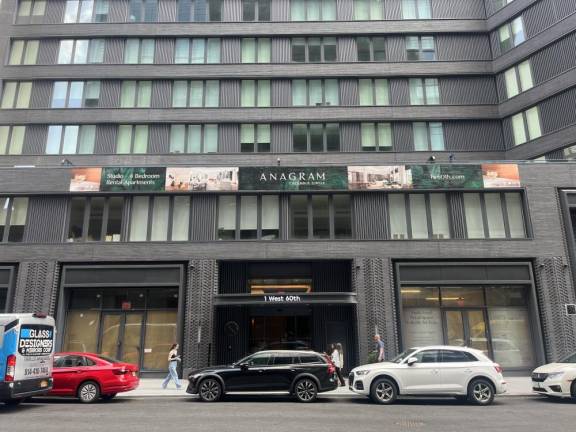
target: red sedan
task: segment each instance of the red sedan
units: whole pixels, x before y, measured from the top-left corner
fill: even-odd
[[[54,358],[53,379],[53,388],[49,395],[54,396],[70,396],[77,397],[82,403],[91,403],[100,399],[109,400],[115,397],[117,393],[133,390],[139,386],[138,367],[133,364],[125,363],[98,354],[77,352],[56,353]]]

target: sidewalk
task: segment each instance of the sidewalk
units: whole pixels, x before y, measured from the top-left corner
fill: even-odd
[[[139,388],[133,391],[118,394],[118,397],[194,397],[184,392],[187,385],[187,380],[181,380],[182,387],[180,390],[176,390],[173,383],[170,383],[169,387],[165,390],[161,388],[162,379],[149,378],[141,379]],[[508,392],[502,396],[531,396],[535,395],[531,389],[531,381],[530,377],[504,377],[508,383]],[[338,389],[330,392],[322,393],[322,396],[333,397],[361,397],[348,389],[348,387],[339,387]]]

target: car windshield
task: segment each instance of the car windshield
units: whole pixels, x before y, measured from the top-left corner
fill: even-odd
[[[576,363],[576,353],[574,353],[570,355],[561,360],[560,359],[560,363]]]
[[[111,363],[121,363],[121,361],[114,358],[99,354],[98,355],[99,358]]]
[[[416,352],[416,349],[412,348],[414,349],[409,349],[403,352],[390,361],[396,363],[400,363],[404,360],[409,357],[415,352]]]

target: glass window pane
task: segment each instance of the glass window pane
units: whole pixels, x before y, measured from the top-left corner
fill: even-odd
[[[243,38],[241,42],[241,63],[256,63],[256,38]]]
[[[409,81],[410,101],[412,105],[422,105],[425,103],[424,96],[424,91],[423,86],[422,79],[418,78],[410,78]]]
[[[240,213],[240,239],[257,239],[257,224],[258,218],[257,196],[241,196]]]
[[[363,62],[367,62],[372,60],[371,55],[370,44],[370,38],[366,37],[356,37],[357,51],[357,60]]]
[[[26,65],[36,64],[39,46],[39,41],[37,40],[29,40],[26,44],[26,50],[23,61],[23,64]]]
[[[105,43],[105,39],[92,39],[90,42],[88,58],[88,63],[103,63],[104,59]]]
[[[489,238],[505,238],[506,236],[501,200],[499,193],[485,193],[484,196],[486,208],[486,212]]]
[[[51,108],[63,108],[66,106],[66,102],[68,86],[68,81],[56,81],[54,83],[53,90]]]
[[[83,64],[87,63],[88,56],[89,40],[76,40],[76,44],[74,53],[74,57],[73,64]]]
[[[79,5],[79,1],[77,0],[67,0],[64,15],[64,23],[75,23],[77,20],[78,11]]]
[[[313,237],[316,239],[324,239],[330,237],[329,216],[329,200],[327,195],[312,195],[313,228]]]
[[[236,197],[225,195],[223,196],[219,196],[218,201],[218,240],[231,240],[235,239],[236,221]]]
[[[390,219],[390,225],[391,239],[398,240],[408,239],[407,220],[405,200],[405,194],[388,194],[388,199]]]
[[[153,39],[143,39],[141,42],[141,46],[140,63],[145,64],[153,64],[154,60],[155,40]]]
[[[526,118],[528,130],[529,138],[531,140],[538,138],[542,135],[540,126],[540,122],[539,115],[537,106],[526,111]]]
[[[467,237],[471,239],[483,238],[485,237],[480,199],[480,195],[477,193],[463,193],[464,201],[465,216],[467,232]]]
[[[390,123],[378,123],[377,128],[378,150],[381,151],[392,151],[393,147],[392,128]]]
[[[412,234],[412,239],[427,239],[428,237],[427,215],[426,208],[425,195],[421,194],[409,194],[410,215]]]
[[[185,64],[189,62],[190,50],[190,39],[186,38],[177,38],[175,44],[175,64]],[[202,54],[202,59],[204,57]]]
[[[415,122],[412,124],[413,130],[414,147],[416,151],[429,151],[428,140],[428,131],[427,124],[423,122]]]
[[[63,127],[62,125],[52,125],[48,127],[48,132],[46,150],[46,154],[60,154],[60,144]]]
[[[354,20],[369,20],[370,18],[369,0],[355,0],[353,4],[354,4]]]
[[[30,100],[31,96],[32,86],[32,82],[20,82],[19,87],[18,96],[17,96],[15,108],[20,109],[29,107]]]
[[[121,108],[133,108],[135,104],[137,83],[134,81],[123,81],[121,89]]]
[[[125,45],[124,63],[129,64],[137,64],[138,60],[140,44],[140,39],[136,39],[130,38],[126,40]]]
[[[337,194],[333,196],[334,216],[334,234],[336,239],[346,239],[352,237],[351,212],[350,196]]]
[[[79,81],[75,81],[70,83],[70,91],[68,101],[68,108],[78,108],[82,107],[83,94],[84,86],[84,82]]]
[[[307,105],[307,88],[305,80],[292,80],[292,106],[303,106]]]
[[[270,80],[257,80],[258,90],[258,94],[257,107],[270,107],[271,95],[271,91]]]
[[[120,154],[129,154],[131,151],[132,129],[132,125],[119,125],[118,131],[117,144],[117,148],[116,152]]]
[[[187,241],[189,238],[189,228],[190,220],[189,216],[190,212],[190,197],[184,196],[175,196],[173,206],[172,233],[172,241]]]
[[[271,38],[258,38],[258,63],[270,63],[271,59]]]
[[[372,39],[373,45],[373,60],[376,61],[385,61],[386,59],[386,42],[384,37],[375,37]]]
[[[277,195],[264,195],[262,198],[262,215],[261,240],[267,240],[275,239],[279,238],[279,199]]]
[[[153,209],[151,231],[151,241],[167,241],[169,219],[169,197],[165,197],[155,196],[153,202]]]
[[[207,63],[211,64],[215,64],[220,63],[220,39],[216,38],[209,38],[207,42]]]
[[[515,68],[511,68],[504,72],[504,76],[507,94],[508,98],[515,97],[519,93],[519,89],[517,81],[516,72]]]
[[[202,125],[188,125],[187,149],[187,153],[200,153],[202,150]]]
[[[518,46],[520,44],[525,41],[525,37],[522,19],[522,17],[518,17],[512,21],[511,24],[514,46]]]
[[[152,347],[149,351],[145,350],[143,368],[150,370],[162,370],[166,368],[165,340],[177,340],[177,316],[178,312],[175,310],[153,310],[147,312],[146,320],[145,339],[145,347]],[[178,301],[176,292],[172,297],[175,303]],[[170,297],[163,295],[163,300],[170,299]]]
[[[99,106],[100,92],[100,81],[88,81],[85,83],[84,96],[84,106],[87,108],[93,108]]]
[[[359,79],[359,104],[362,106],[369,106],[374,104],[373,90],[372,83],[372,79]]]
[[[513,238],[523,238],[526,236],[524,219],[523,214],[522,198],[520,193],[514,192],[505,193],[506,205],[507,214],[510,232],[510,236]]]
[[[339,85],[337,79],[328,79],[324,81],[325,87],[325,101],[326,105],[339,105]]]
[[[96,130],[96,125],[82,125],[80,128],[78,143],[78,154],[93,154],[94,150]]]
[[[523,113],[518,113],[512,117],[512,125],[514,141],[515,145],[524,144],[527,140],[526,133],[524,123]]]
[[[149,198],[145,196],[132,196],[132,202],[130,224],[130,230],[129,241],[147,241],[148,222]]]
[[[405,19],[417,19],[416,4],[416,0],[402,0],[402,18]]]
[[[255,84],[255,80],[241,80],[241,107],[254,107],[256,104]]]
[[[308,238],[308,195],[290,195],[290,211],[291,233],[291,237],[297,239],[304,239]]]
[[[93,9],[93,0],[85,0],[81,2],[81,4],[79,22],[82,23],[88,23],[92,21]]]
[[[219,105],[220,92],[219,85],[219,81],[215,80],[209,80],[204,84],[206,84],[205,107],[218,107]]]
[[[324,151],[324,137],[323,130],[324,128],[322,124],[309,124],[310,146],[310,152],[320,152]]]
[[[24,235],[24,228],[26,223],[27,215],[28,202],[28,198],[13,198],[12,201],[12,206],[10,220],[10,229],[8,237],[8,242],[22,242]]]
[[[86,199],[84,198],[73,197],[70,202],[69,230],[68,235],[68,241],[70,242],[82,240],[83,234],[83,230],[85,207]]]
[[[135,128],[135,132],[133,149],[133,153],[138,154],[143,154],[147,152],[148,142],[148,125],[136,125]]]
[[[214,153],[218,151],[218,125],[210,124],[204,126],[204,153]]]
[[[375,151],[377,146],[375,131],[375,123],[361,123],[361,143],[363,151]]]
[[[26,126],[12,126],[12,133],[9,151],[8,154],[12,155],[15,154],[22,154],[23,145],[25,136]]]
[[[387,79],[374,79],[375,91],[375,105],[380,106],[384,106],[389,104],[389,100],[388,81]]]
[[[171,125],[170,146],[170,153],[185,153],[185,125]]]
[[[95,22],[100,23],[107,22],[108,18],[109,8],[109,4],[108,0],[95,0]]]
[[[483,306],[485,305],[483,288],[479,287],[441,287],[441,303],[443,307],[460,307]]]
[[[429,123],[430,135],[431,151],[441,151],[445,150],[443,128],[442,123],[436,122]]]
[[[493,307],[488,309],[488,313],[494,356],[494,360],[504,367],[529,368],[535,364],[534,353],[530,323],[529,313],[526,307]]]
[[[10,126],[0,126],[0,155],[5,155],[8,147],[8,142],[10,130]]]
[[[438,81],[436,78],[428,78],[424,80],[426,100],[426,104],[440,104],[440,99]]]
[[[122,221],[123,210],[124,204],[124,197],[110,197],[108,200],[108,215],[106,232],[105,237],[105,241],[120,241],[121,237]]]
[[[152,86],[152,81],[140,81],[138,84],[138,91],[137,108],[148,108],[151,106]]]
[[[206,46],[206,39],[193,39],[192,44],[191,63],[196,64],[202,64],[206,62],[205,56]]]
[[[331,37],[323,38],[323,56],[325,62],[335,62],[337,59],[337,51],[336,38]]]
[[[187,107],[188,85],[188,81],[174,81],[173,85],[172,94],[172,107],[177,108],[182,108]]]
[[[16,91],[18,84],[17,82],[5,82],[3,92],[2,99],[0,107],[4,109],[14,108],[14,102],[16,95]]]
[[[293,152],[307,152],[307,124],[293,124],[292,128],[293,136]]]
[[[292,0],[290,1],[291,11],[291,21],[304,21],[306,18],[306,4],[305,0]]]
[[[62,154],[75,154],[77,146],[78,138],[79,126],[75,125],[69,125],[65,127],[64,132],[64,136]]]
[[[450,238],[450,228],[447,202],[445,193],[432,193],[429,195],[430,201],[430,207],[432,227],[432,238],[439,239],[446,239]]]
[[[530,63],[530,60],[526,60],[518,65],[518,69],[520,78],[520,84],[523,92],[533,87],[533,82]]]
[[[433,50],[435,49],[434,42],[434,37],[432,36],[421,36],[420,41],[421,39],[421,44],[422,50]]]
[[[203,107],[204,91],[204,81],[190,81],[190,96],[189,107]]]
[[[32,1],[30,0],[21,0],[19,3],[17,15],[26,17],[31,15],[32,5]],[[3,310],[3,307],[0,307],[0,310]]]
[[[309,0],[306,2],[307,10],[306,8],[307,17],[307,21],[319,21],[320,19],[320,4],[322,0]]]
[[[15,40],[17,41],[13,41],[11,48],[9,62],[10,65],[16,65],[21,64],[23,52],[24,50],[24,41],[20,40]]]
[[[306,40],[303,38],[293,38],[291,43],[292,61],[295,62],[300,62],[302,63],[306,61]]]
[[[60,43],[58,57],[58,64],[70,64],[72,61],[72,57],[74,41],[72,40],[61,40]]]
[[[321,62],[322,58],[321,57],[321,39],[317,37],[308,38],[308,62]]]
[[[340,138],[339,123],[329,123],[331,124],[326,124],[325,128],[326,142],[326,151],[340,151]]]
[[[90,201],[90,211],[88,229],[86,241],[101,241],[104,208],[105,198],[103,197],[93,197]]]

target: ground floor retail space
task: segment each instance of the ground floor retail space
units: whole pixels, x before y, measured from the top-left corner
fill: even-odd
[[[344,351],[344,369],[368,362],[374,349],[373,336],[381,333],[388,359],[406,347],[434,344],[463,345],[480,349],[508,370],[526,371],[555,355],[552,344],[544,341],[555,323],[548,304],[543,305],[532,261],[480,262],[439,261],[419,262],[381,258],[353,258],[348,260],[232,261],[206,260],[148,263],[57,264],[53,291],[45,302],[58,321],[58,350],[97,352],[139,365],[144,373],[162,373],[166,370],[169,347],[176,342],[182,346],[183,369],[236,361],[250,353],[265,349],[308,349],[329,352],[332,345],[341,344]],[[19,265],[0,265],[0,300],[12,310],[31,311],[35,308],[17,287]]]

